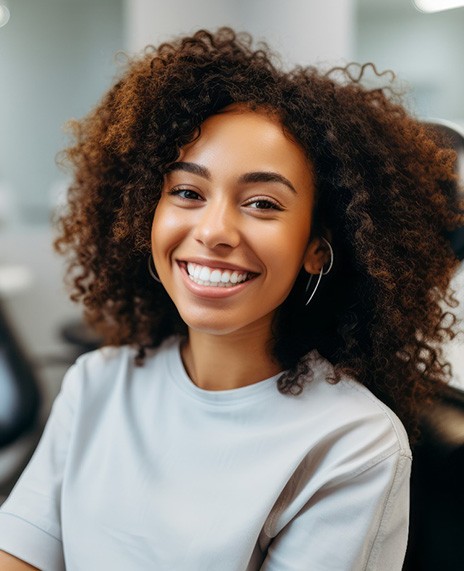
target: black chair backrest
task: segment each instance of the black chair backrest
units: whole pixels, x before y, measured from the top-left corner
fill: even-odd
[[[403,571],[464,571],[464,549],[462,545],[464,534],[464,391],[454,386],[447,386],[441,401],[423,408],[421,416],[421,439],[413,450],[413,460],[411,482],[411,505],[410,530],[407,553]],[[438,132],[446,145],[456,150],[457,155],[456,169],[459,181],[454,190],[454,198],[458,199],[463,191],[459,186],[464,180],[464,130],[452,123],[445,121],[428,122],[428,126]],[[460,227],[447,235],[459,260],[464,258],[464,228]]]
[[[0,397],[2,401],[0,408],[0,449],[13,442],[37,423],[40,405],[40,398],[39,385],[34,370],[19,343],[0,305]]]

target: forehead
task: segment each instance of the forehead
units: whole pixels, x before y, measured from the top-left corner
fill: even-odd
[[[275,113],[263,111],[257,111],[235,105],[227,108],[221,112],[206,119],[201,126],[198,138],[181,149],[179,161],[195,162],[215,171],[235,169],[242,172],[261,170],[276,171],[292,179],[303,180],[312,179],[312,166],[303,149],[285,130]]]

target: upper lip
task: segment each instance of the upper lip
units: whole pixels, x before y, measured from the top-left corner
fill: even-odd
[[[180,263],[192,263],[204,266],[211,268],[215,268],[223,270],[233,270],[242,272],[253,273],[260,273],[249,269],[241,265],[231,263],[227,261],[221,260],[216,260],[194,257],[190,257],[176,260]]]

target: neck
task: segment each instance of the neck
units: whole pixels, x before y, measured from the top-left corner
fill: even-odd
[[[281,366],[273,359],[269,349],[269,331],[255,331],[245,334],[241,332],[228,335],[214,335],[190,330],[188,339],[182,349],[182,356],[185,368],[193,382],[202,389],[211,390],[224,390],[237,388],[253,384],[281,372]]]

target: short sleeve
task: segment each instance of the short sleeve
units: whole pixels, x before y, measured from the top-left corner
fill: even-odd
[[[79,394],[80,379],[79,364],[75,364],[65,375],[61,390],[54,403],[42,437],[32,458],[10,495],[0,509],[0,549],[5,551],[45,571],[61,571],[65,569],[62,544],[60,514],[61,490],[75,411]]]
[[[409,512],[409,483],[411,463],[411,456],[400,450],[363,471],[341,481],[330,482],[316,493],[292,521],[272,540],[261,571],[332,571],[336,569],[347,571],[401,571],[407,543]]]

